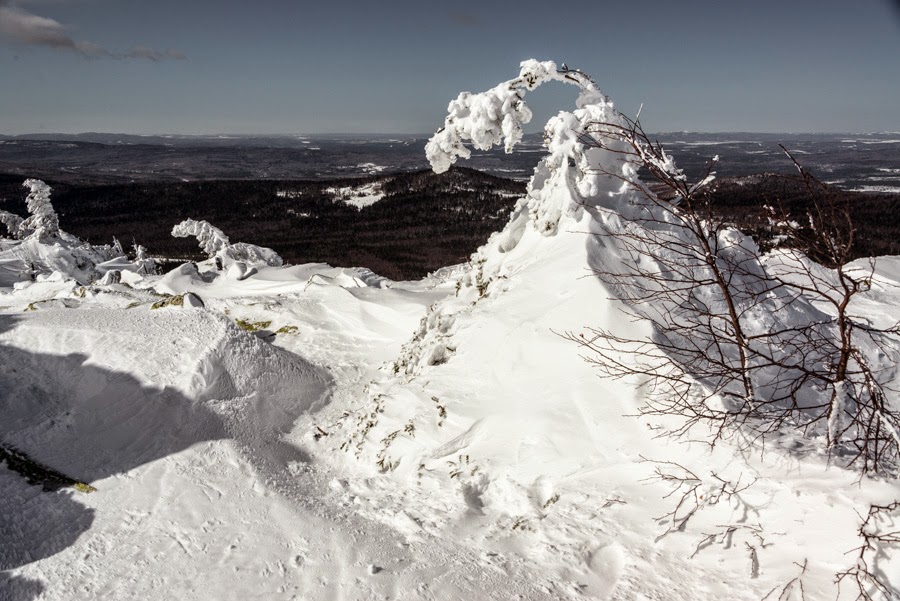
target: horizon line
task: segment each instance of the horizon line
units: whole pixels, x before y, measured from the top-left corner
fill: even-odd
[[[26,139],[32,136],[46,137],[51,136],[86,136],[91,135],[140,137],[203,138],[307,138],[335,136],[386,136],[417,138],[430,138],[434,133],[358,132],[287,133],[229,133],[221,132],[184,134],[180,133],[134,133],[107,131],[84,131],[75,133],[67,132],[31,132],[19,134],[8,134],[0,132],[0,137]],[[705,135],[716,134],[790,135],[900,135],[900,131],[885,130],[857,131],[778,131],[724,130],[666,130],[655,132],[647,132],[654,135],[695,134]],[[532,132],[524,135],[529,136],[541,135],[542,132]]]

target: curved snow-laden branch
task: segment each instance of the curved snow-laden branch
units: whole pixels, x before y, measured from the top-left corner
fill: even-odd
[[[36,179],[27,179],[22,186],[29,188],[30,192],[26,199],[27,206],[30,216],[19,224],[19,233],[18,237],[23,239],[29,236],[33,236],[42,241],[59,234],[59,222],[58,217],[50,201],[51,188],[43,181]]]
[[[553,62],[530,59],[521,63],[519,76],[479,94],[464,92],[449,105],[444,125],[426,144],[426,155],[435,172],[445,172],[459,157],[467,158],[472,154],[466,143],[482,151],[502,143],[508,153],[523,137],[523,126],[531,120],[532,114],[524,101],[524,94],[547,82],[556,81],[578,87],[580,91],[575,110],[560,112],[546,123],[544,141],[548,153],[537,167],[529,185],[527,205],[530,222],[544,235],[554,235],[562,216],[576,213],[582,206],[614,202],[610,196],[633,188],[628,182],[637,181],[637,173],[630,171],[631,165],[621,160],[628,147],[624,140],[602,148],[589,142],[601,131],[626,130],[630,121],[621,115],[588,75]],[[555,195],[550,190],[570,189],[571,194]],[[619,181],[610,181],[609,173],[620,174]]]
[[[0,211],[0,223],[4,224],[6,227],[10,236],[14,238],[17,238],[19,234],[19,227],[24,220],[19,216],[7,211]]]
[[[521,62],[519,76],[482,93],[462,92],[449,106],[444,125],[426,144],[426,155],[436,173],[444,172],[460,157],[469,158],[472,152],[463,144],[468,141],[478,150],[488,150],[493,146],[503,144],[506,152],[510,153],[523,136],[522,126],[530,122],[533,115],[524,100],[525,93],[549,81],[558,81],[578,86],[582,91],[578,106],[605,98],[591,78],[579,71],[569,70],[564,64],[562,70],[552,61],[539,61],[532,59]]]
[[[200,220],[187,219],[173,227],[172,236],[177,237],[196,237],[203,251],[211,258],[225,251],[229,245],[229,238],[225,235],[223,231],[206,221]]]
[[[231,244],[227,235],[218,228],[205,221],[187,219],[174,227],[171,234],[176,237],[196,237],[202,249],[208,254],[209,258],[218,257],[225,266],[235,262],[242,262],[248,265],[282,266],[283,262],[282,258],[272,249],[241,242]]]

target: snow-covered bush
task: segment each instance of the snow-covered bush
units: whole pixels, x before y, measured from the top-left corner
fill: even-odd
[[[250,266],[281,266],[283,262],[282,258],[272,249],[241,242],[232,244],[222,230],[203,220],[188,219],[174,226],[171,234],[175,237],[196,237],[201,247],[210,259],[219,259],[223,266],[227,267],[236,262],[240,262]]]

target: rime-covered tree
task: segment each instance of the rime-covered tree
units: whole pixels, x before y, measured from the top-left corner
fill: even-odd
[[[124,258],[124,251],[118,241],[114,240],[112,245],[92,245],[60,229],[59,220],[50,200],[51,189],[44,181],[29,178],[23,185],[30,190],[25,202],[30,215],[25,219],[7,212],[0,212],[0,219],[7,227],[14,242],[5,244],[0,258],[12,260],[12,264],[27,265],[27,274],[24,268],[12,276],[14,279],[58,272],[83,284],[88,284],[102,277],[109,267],[103,264],[113,259]]]
[[[23,185],[30,190],[26,202],[30,216],[21,222],[19,226],[19,238],[23,239],[31,236],[42,242],[59,235],[59,222],[58,217],[50,201],[51,188],[45,182],[35,179],[27,179]]]
[[[282,266],[283,261],[279,255],[271,249],[241,242],[232,244],[227,236],[222,230],[203,220],[188,219],[174,226],[171,234],[175,237],[196,237],[202,250],[207,254],[210,259],[217,258],[226,266],[234,262],[240,262],[250,265]]]

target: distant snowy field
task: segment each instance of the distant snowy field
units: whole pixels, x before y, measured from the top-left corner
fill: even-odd
[[[626,211],[635,196],[607,177],[577,177],[570,163],[572,124],[613,110],[589,85],[582,92],[580,113],[562,113],[542,164],[509,221],[467,264],[445,268],[417,282],[394,282],[366,270],[314,264],[287,266],[269,249],[231,241],[205,221],[179,224],[175,234],[196,236],[211,259],[154,276],[140,250],[129,260],[115,247],[91,247],[52,229],[52,210],[35,202],[35,216],[0,247],[0,443],[97,489],[90,494],[71,489],[47,491],[0,465],[0,599],[472,599],[771,600],[854,599],[859,592],[834,574],[857,567],[858,528],[869,505],[900,500],[900,487],[893,476],[870,478],[833,464],[815,438],[786,433],[765,447],[740,445],[740,434],[709,447],[699,430],[683,439],[658,436],[668,417],[635,417],[647,392],[640,381],[602,379],[562,334],[603,326],[632,337],[649,332],[649,321],[633,319],[594,273],[598,265],[616,265],[625,256],[593,235],[609,207]],[[435,137],[428,156],[438,170],[464,155],[451,137],[467,127],[468,140],[498,144],[501,130],[477,103],[515,88],[505,83],[484,95],[458,99],[472,115]],[[879,323],[900,321],[900,257],[879,259],[870,291],[856,299],[856,311]],[[871,567],[898,585],[900,550],[886,544]],[[522,79],[554,80],[555,64],[524,62]],[[379,192],[362,188],[336,192],[362,204]],[[502,134],[514,141],[515,109]],[[697,493],[680,506],[685,481]]]

